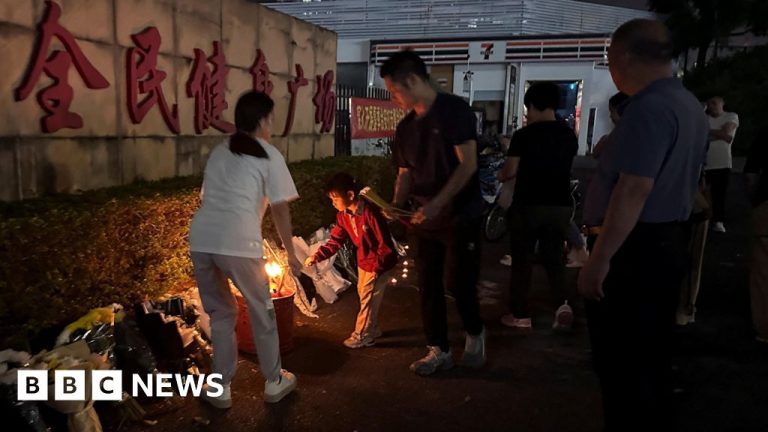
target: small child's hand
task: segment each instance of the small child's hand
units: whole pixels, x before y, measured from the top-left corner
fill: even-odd
[[[305,260],[304,264],[306,267],[310,267],[316,264],[316,260],[314,256],[310,256]]]

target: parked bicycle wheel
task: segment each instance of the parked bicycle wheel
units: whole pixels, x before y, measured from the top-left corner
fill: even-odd
[[[507,231],[506,214],[507,210],[502,207],[498,204],[494,204],[487,213],[484,220],[483,230],[484,236],[487,241],[494,242],[503,238]]]

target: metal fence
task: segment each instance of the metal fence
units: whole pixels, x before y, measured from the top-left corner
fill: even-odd
[[[336,105],[335,139],[335,156],[351,155],[351,125],[350,98],[356,97],[380,100],[390,100],[390,93],[385,89],[370,87],[361,88],[359,87],[337,86],[336,91]]]

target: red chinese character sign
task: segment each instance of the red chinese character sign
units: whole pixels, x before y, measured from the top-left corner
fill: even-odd
[[[257,53],[255,61],[250,70],[253,77],[253,90],[259,92],[269,95],[272,93],[274,86],[269,77],[270,70],[266,61],[266,57],[261,49],[257,49]]]
[[[111,85],[88,59],[70,30],[61,25],[62,9],[55,0],[46,0],[43,17],[38,25],[37,41],[21,84],[15,90],[15,100],[26,101],[43,79],[47,86],[36,92],[36,99],[45,114],[40,118],[42,132],[52,133],[65,128],[78,129],[83,127],[83,118],[77,113],[70,110],[76,91],[70,83],[71,66],[75,67],[85,86],[90,89],[104,89]],[[131,35],[133,46],[127,48],[125,59],[127,112],[133,124],[140,124],[152,109],[157,109],[171,133],[181,134],[179,100],[167,99],[162,87],[169,74],[158,66],[162,41],[157,27],[148,27],[142,31]],[[219,41],[214,41],[212,56],[201,49],[195,49],[191,72],[186,83],[187,96],[194,99],[194,131],[199,134],[212,127],[224,133],[233,133],[236,127],[222,118],[228,107],[226,96],[226,81],[229,70]],[[315,107],[315,124],[320,124],[322,134],[331,131],[335,119],[336,103],[334,91],[334,71],[328,71],[323,75],[316,76],[317,88],[312,100]],[[254,62],[250,68],[253,90],[270,95],[274,89],[266,56],[261,49],[256,49]],[[294,78],[287,83],[290,99],[282,137],[290,134],[293,126],[300,88],[310,85],[301,65],[296,63]]]
[[[392,137],[395,133],[397,125],[407,113],[392,101],[385,101],[352,97],[350,101],[351,139],[370,139]]]
[[[15,97],[17,101],[24,101],[33,91],[43,72],[53,80],[53,84],[37,92],[37,100],[43,110],[47,113],[41,120],[41,127],[44,133],[52,133],[64,128],[78,129],[83,127],[83,121],[80,115],[69,110],[75,93],[68,81],[68,73],[72,62],[88,88],[93,89],[101,89],[109,87],[109,83],[86,57],[70,32],[59,23],[62,8],[56,3],[49,0],[46,4],[46,10],[43,18],[38,27],[38,41],[32,56],[33,59],[21,84],[16,90]],[[65,51],[56,50],[48,57],[49,46],[55,37],[63,44]]]
[[[225,87],[228,70],[225,59],[220,47],[220,42],[216,41],[213,44],[213,55],[207,58],[205,52],[199,49],[195,49],[195,57],[192,72],[187,84],[187,96],[195,98],[195,113],[194,126],[196,133],[200,134],[211,126],[225,133],[233,133],[235,129],[234,125],[222,119],[221,116],[228,106],[225,97]]]
[[[282,136],[285,137],[291,132],[295,114],[296,102],[296,97],[300,88],[300,87],[307,86],[309,82],[304,76],[303,67],[298,64],[295,66],[296,70],[296,78],[293,80],[287,83],[289,92],[291,96],[288,113],[284,130]]]
[[[321,133],[325,133],[330,131],[334,121],[336,110],[336,103],[335,94],[333,90],[334,72],[330,70],[322,76],[316,76],[317,84],[317,92],[313,99],[313,103],[316,107],[315,114],[315,124],[322,124],[321,129]]]
[[[136,47],[128,48],[126,55],[126,72],[128,112],[133,124],[140,124],[151,108],[158,104],[162,116],[169,129],[177,135],[180,131],[177,103],[169,106],[163,92],[162,84],[167,76],[166,72],[157,69],[157,63],[161,39],[160,33],[156,27],[150,27],[143,31],[131,36]],[[140,94],[145,96],[139,101]]]

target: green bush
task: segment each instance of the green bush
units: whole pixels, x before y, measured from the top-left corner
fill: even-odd
[[[189,283],[192,275],[187,242],[189,222],[199,204],[200,177],[185,177],[87,192],[79,195],[61,195],[13,203],[0,203],[0,341],[14,335],[22,335],[77,318],[89,309],[115,302],[129,305],[146,298],[154,298]],[[335,211],[321,191],[326,178],[337,171],[346,171],[366,182],[386,196],[393,190],[394,168],[388,159],[372,157],[340,157],[289,164],[290,170],[302,198],[291,204],[295,235],[305,236],[334,220]],[[269,216],[264,227],[265,238],[277,239],[274,226]]]
[[[756,132],[766,121],[764,104],[768,97],[768,46],[761,46],[749,51],[711,62],[704,69],[690,71],[684,78],[686,86],[690,89],[702,100],[719,94],[726,100],[726,109],[737,113],[740,118],[740,125],[733,144],[733,152],[737,155],[744,155],[754,141]]]

